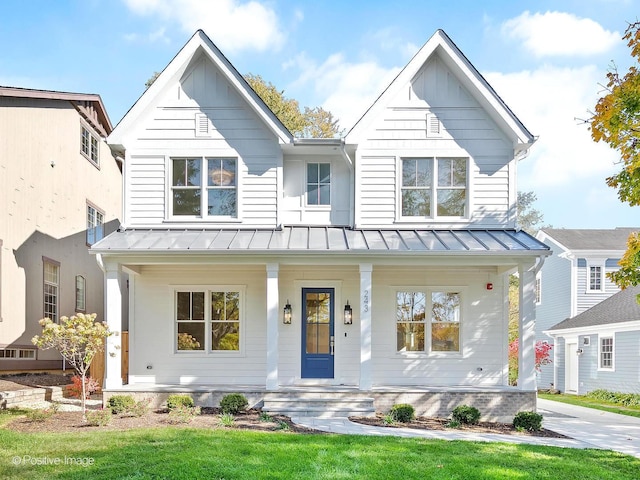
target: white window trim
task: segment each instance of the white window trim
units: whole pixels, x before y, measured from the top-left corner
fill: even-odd
[[[235,151],[228,154],[222,153],[214,155],[173,155],[165,157],[165,171],[169,173],[166,176],[165,193],[166,211],[165,222],[172,223],[242,223],[242,181],[240,173],[241,165],[241,158]],[[236,164],[235,180],[236,180],[236,216],[216,216],[202,215],[198,216],[176,215],[173,214],[173,159],[200,159],[202,163],[201,166],[202,170],[200,190],[201,192],[201,213],[207,212],[207,198],[206,175],[203,173],[207,171],[205,163],[209,159],[226,159],[235,160]]]
[[[459,286],[417,286],[395,286],[391,287],[392,291],[393,311],[394,320],[393,323],[393,330],[389,336],[394,342],[393,349],[395,354],[390,358],[464,358],[465,347],[464,342],[464,325],[466,322],[465,318],[467,293],[467,287]],[[397,292],[420,292],[426,294],[426,310],[427,314],[425,317],[425,351],[421,352],[419,351],[405,352],[398,351],[395,342],[397,331],[397,320],[395,319],[397,304]],[[432,301],[431,292],[445,292],[458,293],[460,296],[460,307],[459,338],[460,350],[456,352],[431,351],[431,345],[432,336],[431,331],[431,321]]]
[[[0,361],[7,360],[25,360],[27,361],[36,360],[37,356],[37,350],[34,348],[12,348],[4,347],[0,349],[0,351],[6,352],[7,351],[13,351],[15,356],[13,357],[3,357],[5,356],[0,357]],[[33,356],[27,357],[22,357],[20,356],[22,352],[29,352],[33,354]]]
[[[42,297],[43,317],[51,318],[47,314],[45,306],[45,285],[55,285],[56,289],[56,318],[52,319],[55,323],[59,323],[60,317],[60,310],[61,288],[61,264],[57,261],[43,256],[43,268]],[[54,265],[57,269],[57,284],[52,284],[51,282],[47,282],[45,270],[46,270],[46,264]]]
[[[598,335],[598,371],[607,372],[615,372],[615,349],[616,347],[615,334],[610,334],[606,335]],[[612,339],[611,363],[611,367],[602,367],[602,339]]]
[[[100,169],[100,147],[101,137],[88,124],[81,120],[80,152],[89,162],[97,168]],[[89,134],[89,153],[84,152],[82,143],[84,130],[86,130]],[[91,158],[92,144],[92,139],[96,140],[96,153],[97,159],[95,160]]]
[[[605,267],[605,260],[587,260],[586,267],[586,293],[601,293],[605,291],[606,270]],[[591,289],[590,273],[591,267],[600,267],[601,277],[600,286],[602,287],[599,289]]]
[[[412,224],[428,222],[443,223],[459,223],[468,222],[472,219],[471,210],[472,205],[471,200],[472,181],[471,174],[471,157],[460,152],[454,153],[443,152],[441,155],[425,156],[417,156],[413,154],[400,155],[396,157],[396,208],[395,223]],[[432,216],[406,216],[402,215],[402,179],[403,161],[411,159],[433,159],[433,178],[431,186],[432,210]],[[439,159],[466,159],[466,172],[467,176],[465,206],[465,216],[437,216],[437,194],[438,190],[437,179],[437,164]]]
[[[86,215],[87,231],[86,238],[86,242],[87,246],[91,246],[104,238],[105,236],[104,228],[105,212],[101,209],[91,202],[87,200]],[[102,226],[102,233],[99,239],[97,239],[97,235],[94,235],[94,242],[89,244],[89,230],[93,229],[95,232],[98,226]],[[96,225],[90,226],[90,220],[89,222],[90,214],[90,209],[94,211],[93,217]],[[99,215],[101,217],[101,221],[99,224],[98,222]]]
[[[77,312],[86,313],[87,308],[86,307],[86,286],[87,284],[85,275],[75,275],[75,311]],[[78,305],[79,292],[78,289],[78,280],[80,277],[82,280],[82,301],[85,308],[79,308]]]
[[[331,161],[308,160],[304,162],[304,184],[303,189],[304,195],[304,208],[313,211],[330,211],[333,202],[334,178],[334,169]],[[309,204],[308,199],[308,164],[328,164],[330,169],[330,175],[329,179],[330,193],[329,204]]]
[[[171,340],[171,351],[176,358],[193,357],[201,358],[220,357],[246,357],[245,342],[247,334],[246,317],[245,313],[246,307],[246,285],[173,285],[173,308],[172,312],[173,332]],[[240,312],[239,317],[239,349],[236,351],[211,350],[211,292],[224,292],[239,292],[240,296],[239,303]],[[187,292],[203,292],[205,297],[205,316],[204,320],[205,328],[205,349],[196,351],[182,350],[177,350],[178,321],[176,320],[177,312],[177,292]]]

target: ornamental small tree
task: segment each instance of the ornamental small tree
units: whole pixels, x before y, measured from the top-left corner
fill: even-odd
[[[43,318],[39,322],[43,328],[42,335],[32,337],[32,343],[42,349],[55,348],[62,356],[76,371],[80,375],[82,382],[82,420],[86,422],[86,377],[90,366],[96,354],[103,351],[105,339],[115,333],[110,331],[105,322],[96,322],[96,314],[87,314],[78,313],[70,317],[62,316],[59,323],[55,323],[49,318]]]
[[[518,376],[518,361],[519,341],[517,338],[509,344],[508,354],[509,364],[509,381],[510,385],[516,385]],[[550,364],[552,361],[550,357],[550,352],[554,345],[552,345],[540,340],[535,342],[535,368],[539,373],[541,370],[541,366]]]

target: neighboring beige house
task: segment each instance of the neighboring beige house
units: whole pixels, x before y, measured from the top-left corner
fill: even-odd
[[[419,414],[447,416],[457,404],[477,405],[486,419],[512,420],[516,411],[536,409],[534,358],[535,276],[550,248],[516,227],[517,165],[535,139],[443,31],[437,31],[343,139],[295,139],[203,32],[198,30],[107,138],[109,145],[125,159],[123,228],[91,247],[106,271],[107,321],[114,331],[121,325],[122,303],[129,301],[129,384],[122,386],[120,337],[107,340],[105,397],[124,390],[159,402],[170,392],[191,391],[200,404],[215,404],[224,391],[243,391],[253,404],[264,402],[265,411],[293,414],[359,414],[385,410],[393,403],[412,403]],[[520,336],[522,343],[518,388],[508,386],[508,301],[509,273],[520,272]],[[129,272],[128,298],[118,275]]]
[[[55,319],[78,312],[96,313],[103,318],[104,275],[87,248],[118,227],[122,203],[122,165],[115,159],[104,139],[113,129],[99,95],[0,87],[0,371],[56,369],[62,366],[61,356],[55,351],[38,351],[30,340],[42,329],[37,322],[44,317]]]

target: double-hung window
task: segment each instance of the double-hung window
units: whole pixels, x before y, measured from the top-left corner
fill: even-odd
[[[460,352],[461,296],[459,292],[435,290],[429,291],[396,291],[396,335],[398,352]]]
[[[89,247],[104,237],[104,229],[103,225],[104,221],[104,213],[92,205],[87,204],[87,221],[86,242]]]
[[[86,281],[85,277],[81,275],[77,275],[75,281],[76,279],[75,296],[75,308],[76,312],[86,312]]]
[[[606,369],[613,370],[614,352],[614,341],[613,337],[601,337],[600,340],[599,367],[602,369]]]
[[[88,128],[83,125],[81,127],[81,151],[84,156],[93,163],[97,166],[99,166],[99,145],[97,136],[92,133]]]
[[[587,270],[588,276],[587,280],[588,284],[588,291],[602,291],[604,287],[603,282],[604,282],[603,275],[604,268],[603,265],[589,264]]]
[[[49,318],[54,322],[58,322],[59,302],[60,268],[60,263],[45,258],[43,261],[44,268],[43,295],[44,298],[43,307],[44,318]]]
[[[459,218],[467,216],[468,162],[466,158],[405,158],[401,159],[402,167],[402,174],[400,190],[400,216],[405,219],[434,218]]]
[[[176,331],[176,347],[177,352],[192,351],[211,352],[240,351],[241,317],[241,290],[237,288],[217,288],[212,290],[194,291],[177,291],[175,317],[177,326]]]
[[[171,210],[173,217],[192,218],[222,217],[227,218],[237,218],[237,158],[203,158],[172,158]]]
[[[321,206],[330,205],[331,193],[331,174],[330,163],[307,163],[307,205],[317,205]]]

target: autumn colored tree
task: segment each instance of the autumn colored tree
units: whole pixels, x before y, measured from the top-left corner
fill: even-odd
[[[78,313],[74,316],[68,317],[64,316],[60,318],[60,323],[55,322],[48,318],[41,319],[39,323],[43,328],[42,335],[32,337],[32,343],[42,349],[56,348],[62,356],[76,371],[80,375],[82,384],[82,411],[83,421],[86,421],[86,376],[95,355],[104,350],[104,340],[113,334],[105,322],[96,322],[96,314],[87,314]]]
[[[640,206],[640,73],[639,69],[640,55],[640,21],[629,25],[623,37],[631,51],[633,63],[626,74],[621,75],[614,64],[607,74],[606,93],[597,102],[590,121],[590,129],[593,140],[597,142],[602,141],[618,151],[621,159],[621,171],[605,180],[609,186],[618,189],[618,198],[632,206]],[[640,232],[630,234],[627,244],[627,251],[619,263],[621,269],[608,275],[621,288],[640,284]],[[640,294],[637,301],[640,303]]]
[[[260,75],[246,74],[245,79],[259,96],[284,125],[295,137],[316,138],[332,138],[340,135],[341,131],[338,120],[334,118],[331,112],[325,110],[321,107],[310,108],[306,107],[302,111],[297,100],[285,97],[283,90],[279,90],[270,82],[265,81]]]
[[[508,351],[509,367],[509,381],[510,385],[516,385],[518,376],[518,360],[519,342],[517,338],[510,342]],[[554,345],[552,345],[540,340],[535,343],[535,368],[538,373],[541,369],[541,366],[552,363],[550,356],[550,352]]]

